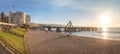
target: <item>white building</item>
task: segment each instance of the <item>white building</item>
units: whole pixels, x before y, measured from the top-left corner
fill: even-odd
[[[30,19],[31,19],[30,15],[26,15],[26,24],[30,24]]]
[[[18,11],[16,12],[16,16],[18,23],[19,24],[25,24],[26,22],[26,14],[27,13]]]
[[[9,14],[9,20],[10,18],[9,22],[11,22],[11,23],[20,25],[21,24],[29,24],[30,22],[30,15],[28,15],[24,12],[18,11],[14,12],[10,11]]]
[[[11,11],[9,13],[9,23],[14,23],[14,16],[15,12]]]

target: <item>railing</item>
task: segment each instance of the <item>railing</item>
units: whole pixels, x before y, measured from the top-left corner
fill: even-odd
[[[5,39],[0,36],[0,40],[11,52],[15,54],[21,54],[19,51],[14,48],[8,43],[7,42]]]

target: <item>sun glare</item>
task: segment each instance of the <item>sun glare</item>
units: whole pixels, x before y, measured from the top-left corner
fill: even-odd
[[[104,16],[100,16],[101,23],[102,25],[106,25],[110,23],[110,17],[106,15],[102,15]]]
[[[108,33],[104,32],[101,34],[103,35],[103,39],[107,39],[107,37]]]
[[[107,39],[108,37],[107,29],[109,24],[110,24],[110,16],[108,15],[101,15],[100,18],[101,23],[102,27],[102,33],[103,39]]]
[[[106,26],[103,26],[102,29],[102,33],[103,39],[107,39],[108,34],[107,31],[108,31]]]
[[[107,27],[105,26],[103,26],[102,29],[102,31],[105,31],[103,32],[107,31]]]

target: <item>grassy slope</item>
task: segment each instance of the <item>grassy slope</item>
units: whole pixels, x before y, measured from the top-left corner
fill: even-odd
[[[17,50],[21,52],[23,54],[27,53],[26,52],[25,45],[24,38],[20,37],[16,35],[14,35],[8,32],[0,32],[0,36],[3,38],[12,46]],[[24,35],[25,32],[26,31],[20,28],[13,28],[15,29],[10,29],[10,32],[15,33],[19,35]]]
[[[24,36],[25,30],[20,28],[15,29],[17,28],[13,28],[8,31],[19,36]]]

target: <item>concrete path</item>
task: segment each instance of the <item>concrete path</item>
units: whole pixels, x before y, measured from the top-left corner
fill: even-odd
[[[48,33],[44,31],[28,31],[30,32],[26,33],[25,38],[27,44],[27,48],[29,53],[27,54],[120,54],[120,42],[118,41],[112,41],[104,40],[93,38],[82,37],[72,36],[67,37],[66,35],[53,32],[48,32]]]
[[[0,54],[11,54],[4,46],[0,43]]]

